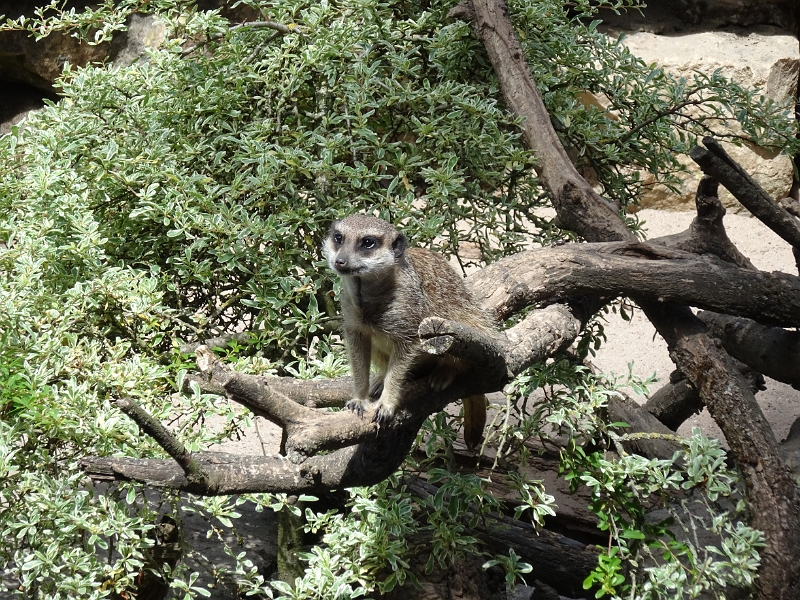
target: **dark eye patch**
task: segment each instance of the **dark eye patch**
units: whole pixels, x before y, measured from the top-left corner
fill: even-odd
[[[343,241],[343,237],[342,234],[338,233],[333,233],[332,238],[333,242],[337,245],[341,245]]]
[[[361,247],[365,249],[372,249],[378,246],[379,244],[378,240],[373,237],[364,237],[361,242]]]

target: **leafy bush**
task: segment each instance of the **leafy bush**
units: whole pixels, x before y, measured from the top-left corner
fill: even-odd
[[[148,557],[158,513],[139,488],[131,486],[97,494],[82,477],[78,462],[85,455],[158,456],[159,449],[113,406],[116,398],[132,397],[176,431],[191,450],[234,436],[248,417],[208,396],[183,392],[179,384],[188,365],[182,344],[242,329],[252,332],[251,340],[228,351],[240,370],[331,375],[343,371],[332,284],[317,249],[331,219],[367,209],[400,224],[412,240],[457,256],[462,263],[480,262],[567,236],[537,212],[546,202],[532,169],[534,161],[499,96],[496,79],[467,24],[444,19],[453,2],[247,0],[283,28],[231,25],[216,12],[202,12],[178,0],[126,1],[77,13],[52,10],[39,21],[7,21],[0,29],[27,28],[38,35],[69,26],[98,42],[123,25],[126,14],[137,8],[154,11],[168,24],[169,41],[132,66],[65,67],[58,104],[49,104],[0,140],[0,468],[0,558],[20,582],[19,595],[30,598],[102,597],[129,592]],[[703,129],[703,119],[687,121],[675,107],[692,97],[713,100],[712,111],[741,118],[743,135],[761,143],[797,147],[789,119],[775,107],[716,75],[680,82],[632,57],[621,45],[596,32],[595,9],[580,1],[567,13],[557,1],[509,3],[530,63],[567,146],[578,150],[580,165],[596,170],[604,194],[624,206],[635,202],[642,184],[636,168],[647,169],[668,182],[680,168],[676,158]],[[350,519],[310,517],[311,526],[326,527],[329,536],[354,534],[368,522],[392,532],[391,553],[379,541],[362,545],[357,592],[403,583],[405,549],[399,539],[411,525],[404,499],[386,506],[380,488],[355,492]],[[443,556],[458,557],[469,528],[462,522],[466,489],[474,499],[479,482],[447,480],[455,512],[430,522]],[[175,515],[196,511],[231,522],[237,513],[219,499],[174,499]],[[519,489],[536,518],[548,513],[548,497],[534,484],[520,480]],[[246,556],[239,556],[239,593],[266,589]],[[353,560],[321,548],[311,552],[308,580],[287,595],[315,582],[322,562]],[[178,566],[170,584],[190,596],[208,592],[194,585],[197,576]],[[574,100],[586,89],[608,98],[616,119]],[[583,462],[568,468],[589,485],[619,465],[594,462],[590,481]],[[569,409],[588,423],[587,397],[578,393]],[[515,574],[526,571],[512,556],[494,559]],[[395,574],[375,584],[381,557]],[[432,435],[426,441],[431,454],[448,445]],[[204,419],[214,413],[226,424],[214,430]],[[274,497],[258,496],[260,506],[281,504]],[[584,376],[567,365],[572,382]]]

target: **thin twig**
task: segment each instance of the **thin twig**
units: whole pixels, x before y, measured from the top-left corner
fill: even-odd
[[[181,442],[171,433],[154,417],[148,413],[132,399],[126,398],[117,400],[116,404],[123,412],[136,422],[142,431],[151,437],[180,465],[189,481],[201,485],[206,485],[207,475],[199,464]]]
[[[296,33],[304,36],[303,27],[293,24],[286,25],[281,23],[269,21],[255,21],[239,23],[230,27],[228,33],[243,28],[265,28],[272,29],[279,33],[283,34]],[[225,33],[217,33],[212,35],[206,40],[200,42],[182,51],[180,55],[185,56],[204,46],[209,42],[222,38]]]

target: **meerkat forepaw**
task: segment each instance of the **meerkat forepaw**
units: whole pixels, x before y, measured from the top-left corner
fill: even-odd
[[[380,425],[385,425],[393,419],[395,413],[395,409],[394,405],[386,403],[382,401],[378,401],[375,406],[375,410],[373,418],[373,421]]]
[[[363,417],[365,411],[369,406],[370,402],[369,399],[359,398],[353,398],[345,404],[345,408],[354,412],[360,417]]]

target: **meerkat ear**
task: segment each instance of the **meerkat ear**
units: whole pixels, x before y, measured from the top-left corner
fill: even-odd
[[[399,258],[404,254],[406,247],[407,243],[406,238],[402,233],[398,233],[397,237],[395,239],[392,244],[392,247],[394,252],[395,258]]]

